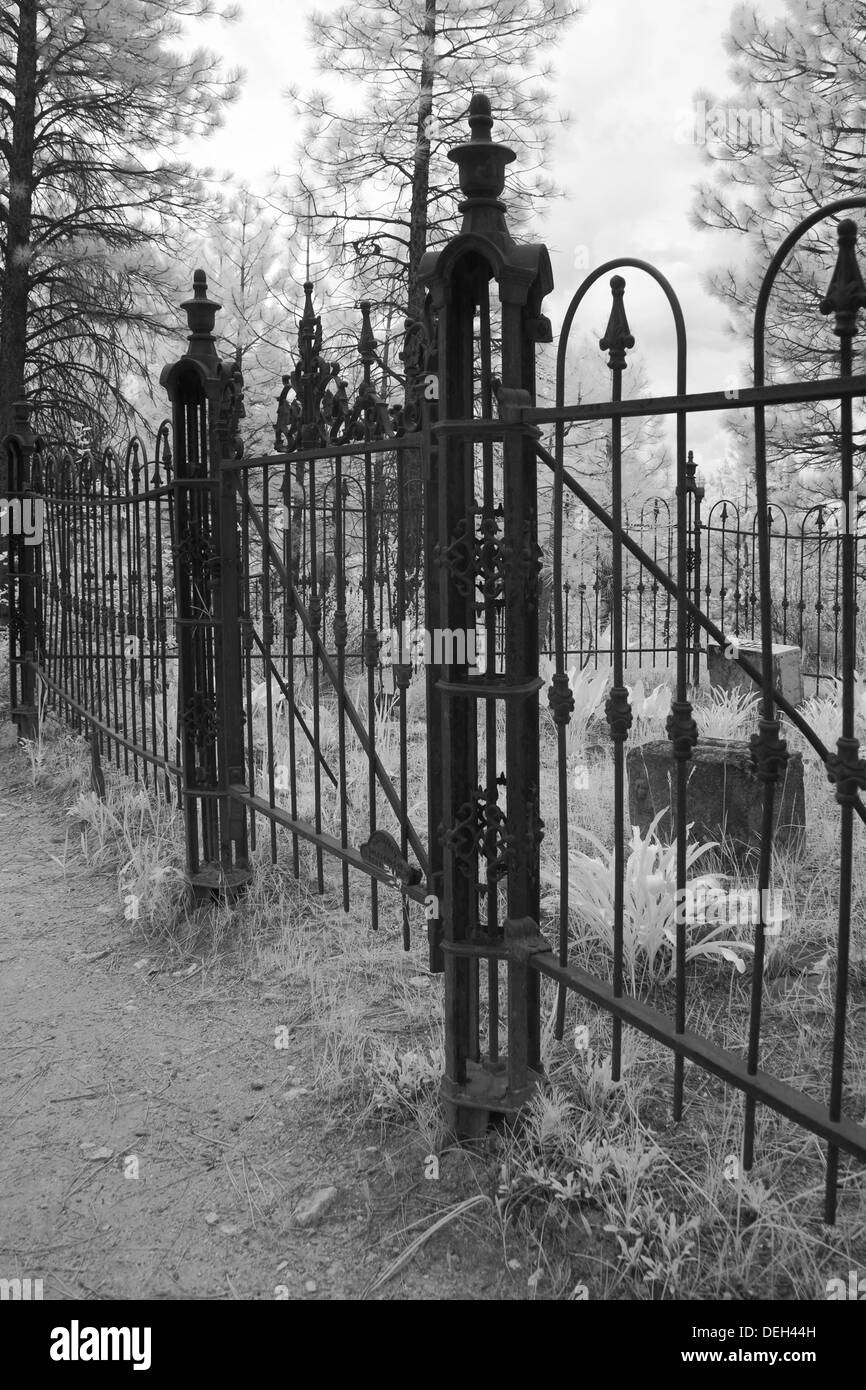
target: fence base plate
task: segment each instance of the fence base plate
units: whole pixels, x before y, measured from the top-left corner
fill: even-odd
[[[494,1063],[485,1058],[482,1062],[467,1062],[466,1083],[459,1085],[446,1076],[442,1080],[440,1093],[448,1127],[459,1141],[481,1139],[488,1129],[501,1122],[513,1123],[544,1080],[540,1073],[527,1071],[527,1084],[518,1090],[509,1090],[507,1058]]]
[[[189,882],[197,899],[204,899],[218,897],[226,897],[230,900],[237,898],[252,879],[251,870],[237,866],[227,869],[213,862],[205,864],[196,874],[189,877]]]

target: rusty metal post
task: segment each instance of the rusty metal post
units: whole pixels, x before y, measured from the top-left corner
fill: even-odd
[[[501,196],[513,151],[491,139],[490,101],[478,93],[469,108],[470,140],[449,151],[459,170],[463,220],[460,233],[440,251],[426,254],[419,273],[438,323],[438,419],[431,424],[430,495],[427,517],[428,582],[436,597],[427,603],[441,637],[440,660],[434,656],[438,722],[430,728],[431,764],[441,785],[441,824],[429,826],[442,840],[442,950],[444,954],[446,1057],[443,1097],[450,1126],[462,1138],[475,1137],[497,1115],[514,1116],[528,1097],[540,1073],[539,979],[526,965],[528,940],[537,951],[548,946],[538,934],[541,822],[539,801],[538,608],[541,563],[537,537],[535,432],[522,427],[516,412],[535,403],[535,342],[549,339],[550,328],[539,307],[553,286],[549,258],[543,245],[516,245],[508,230]],[[481,676],[465,655],[480,603],[489,629],[496,606],[504,617],[504,647],[498,669],[493,651]],[[499,968],[507,962],[507,1057],[499,1056]],[[487,1028],[479,987],[482,961],[487,961]],[[492,365],[497,345],[492,323],[501,314],[499,372]],[[499,882],[506,884],[506,921],[500,918]],[[454,633],[464,636],[464,659],[455,651]],[[476,471],[483,475],[482,498],[476,497]],[[497,735],[504,714],[505,745]]]
[[[208,298],[205,272],[195,271],[193,297],[183,304],[190,330],[187,354],[162,372],[161,381],[172,403],[173,420],[176,623],[178,643],[178,726],[180,731],[188,878],[195,892],[202,897],[237,891],[248,881],[246,813],[229,789],[245,780],[237,509],[233,478],[225,464],[238,455],[237,426],[243,412],[242,380],[234,362],[218,359],[213,331],[219,305]]]
[[[689,450],[685,467],[688,498],[688,522],[689,534],[687,546],[688,566],[691,592],[690,596],[697,609],[701,607],[702,599],[701,591],[702,551],[701,531],[702,527],[701,508],[706,489],[697,481],[697,466],[694,460],[693,451]],[[692,683],[698,687],[700,676],[701,636],[700,624],[693,618],[689,618],[692,642]]]
[[[4,463],[3,493],[0,497],[0,535],[5,539],[8,568],[10,715],[17,726],[19,738],[35,738],[38,732],[38,710],[34,662],[38,661],[41,650],[41,550],[44,502],[39,496],[33,469],[38,440],[28,424],[32,405],[24,399],[13,404],[13,431],[3,439],[1,456]],[[27,534],[31,522],[33,526],[32,535]]]
[[[422,466],[424,470],[424,594],[426,631],[430,633],[441,628],[440,573],[433,540],[437,532],[438,501],[440,480],[439,448],[433,429],[438,418],[439,388],[439,363],[435,328],[429,303],[425,322],[417,324],[407,323],[407,344],[405,350],[407,380],[413,380],[424,441]],[[441,973],[445,971],[445,958],[442,950],[443,928],[441,904],[444,891],[443,850],[440,831],[444,823],[443,789],[441,774],[441,753],[442,704],[434,667],[429,663],[425,669],[426,708],[428,721],[427,765],[428,850],[430,863],[425,910],[427,922],[430,971]]]

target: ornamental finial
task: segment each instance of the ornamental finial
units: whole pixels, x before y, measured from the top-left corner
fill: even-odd
[[[837,227],[838,247],[837,260],[827,293],[819,307],[821,313],[827,315],[831,313],[835,315],[834,333],[838,336],[854,337],[857,332],[857,314],[860,309],[866,307],[866,290],[859,267],[856,252],[857,227],[852,219],[844,219]]]
[[[361,301],[360,306],[362,318],[362,324],[358,342],[359,354],[360,361],[366,366],[375,362],[376,340],[373,333],[370,316],[371,306],[370,301]]]
[[[214,361],[217,357],[215,340],[213,334],[215,324],[216,314],[222,306],[209,298],[206,273],[203,269],[195,269],[193,277],[193,297],[180,306],[186,313],[189,330],[189,344],[187,355],[201,360]]]
[[[489,98],[480,92],[471,97],[468,115],[471,139],[449,150],[448,155],[458,166],[460,187],[467,200],[460,207],[465,212],[463,231],[471,230],[472,210],[498,200],[504,189],[506,166],[516,158],[514,151],[492,139],[491,132],[493,122]]]
[[[605,334],[599,342],[600,350],[609,352],[608,365],[610,369],[624,369],[626,365],[626,350],[634,347],[635,341],[630,331],[624,306],[625,279],[619,275],[614,275],[611,279],[612,304],[610,316]]]

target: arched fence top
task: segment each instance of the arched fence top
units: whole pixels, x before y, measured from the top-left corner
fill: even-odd
[[[777,536],[786,538],[790,535],[787,511],[779,504],[771,503],[768,507],[768,520],[771,533]]]
[[[670,526],[672,522],[669,504],[665,498],[659,496],[655,496],[646,500],[641,507],[639,525],[642,530],[647,528],[649,524],[656,525]],[[651,517],[647,516],[648,508],[651,512]]]
[[[839,213],[866,208],[866,195],[858,195],[839,200],[819,208],[800,221],[785,238],[774,255],[761,283],[757,299],[754,317],[753,336],[754,384],[758,388],[765,385],[765,336],[767,311],[772,290],[781,269],[791,252],[814,225],[823,220],[837,217]]]
[[[607,262],[587,275],[570,301],[562,325],[557,352],[556,383],[556,404],[558,408],[565,404],[565,362],[572,324],[580,306],[591,287],[607,273],[625,268],[633,268],[644,272],[660,286],[668,302],[674,322],[676,338],[676,391],[679,396],[686,392],[687,342],[684,316],[679,299],[666,277],[654,265],[639,258],[621,257]]]
[[[800,533],[803,537],[815,540],[834,539],[840,535],[841,531],[838,514],[833,503],[823,500],[804,511]],[[813,536],[809,536],[810,527],[814,532]]]
[[[740,508],[736,502],[728,498],[721,498],[712,503],[708,511],[705,529],[712,529],[722,531],[739,531],[741,526],[741,519]]]

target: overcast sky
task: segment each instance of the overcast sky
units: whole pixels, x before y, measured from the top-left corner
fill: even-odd
[[[726,234],[694,231],[688,220],[696,185],[708,172],[698,146],[683,139],[683,117],[700,87],[726,98],[731,93],[722,38],[728,28],[733,0],[593,0],[556,51],[556,106],[571,113],[572,123],[557,134],[553,173],[568,195],[549,208],[542,233],[551,251],[556,289],[545,305],[556,334],[568,301],[587,270],[619,255],[639,256],[654,263],[672,283],[683,305],[689,340],[689,390],[724,389],[739,372],[745,353],[726,333],[725,308],[702,288],[702,275],[731,261],[737,251]],[[288,83],[315,83],[314,52],[307,44],[305,18],[313,8],[309,0],[242,0],[243,17],[231,26],[207,24],[203,41],[246,70],[245,93],[226,115],[225,127],[195,153],[196,160],[231,172],[262,188],[274,168],[291,169],[294,139],[283,91]],[[627,273],[627,311],[650,391],[665,394],[674,390],[673,333],[661,292],[634,271]],[[690,422],[690,444],[710,474],[722,461],[726,447],[719,417],[697,415]],[[605,326],[610,291],[598,290],[585,302],[582,328],[600,334]],[[779,7],[765,0],[764,13]]]

